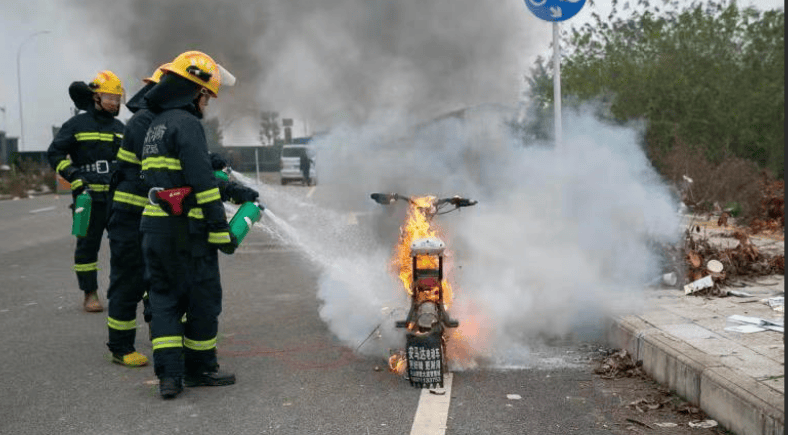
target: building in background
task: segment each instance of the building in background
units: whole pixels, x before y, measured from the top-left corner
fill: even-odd
[[[18,138],[12,137],[7,136],[5,131],[0,131],[0,165],[8,165],[10,166],[13,160],[14,156],[18,151]]]

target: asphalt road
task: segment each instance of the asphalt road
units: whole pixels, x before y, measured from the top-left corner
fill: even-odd
[[[318,315],[317,281],[320,270],[297,248],[262,232],[250,233],[243,249],[232,256],[220,256],[225,303],[220,320],[219,356],[222,369],[235,372],[239,383],[227,387],[186,389],[176,400],[160,400],[152,367],[131,369],[110,363],[107,347],[106,313],[92,314],[81,311],[81,297],[72,268],[74,239],[70,234],[69,198],[48,195],[35,198],[0,202],[0,268],[2,279],[0,294],[0,434],[409,434],[422,393],[397,376],[374,368],[386,365],[382,358],[360,356],[338,342]],[[596,348],[586,344],[561,343],[543,348],[544,361],[557,361],[539,368],[508,370],[479,369],[454,373],[446,434],[610,434],[607,416],[613,399],[605,395],[586,360]],[[109,251],[106,239],[99,260],[102,302],[105,298],[109,269]],[[309,187],[276,186],[280,193],[310,201]],[[145,326],[138,330],[137,349],[150,357],[152,353]]]

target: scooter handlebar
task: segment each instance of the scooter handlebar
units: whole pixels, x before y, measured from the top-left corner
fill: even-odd
[[[409,197],[395,193],[372,193],[370,196],[373,200],[380,204],[387,205],[392,203],[397,200],[411,201]],[[477,204],[476,200],[454,196],[455,197],[439,199],[434,202],[435,205],[439,205],[449,203],[457,207],[465,207]]]
[[[449,202],[457,207],[464,207],[476,205],[478,201],[460,197],[456,196],[452,198]]]
[[[383,205],[387,205],[397,200],[407,200],[410,198],[394,193],[373,193],[369,196],[378,203]]]

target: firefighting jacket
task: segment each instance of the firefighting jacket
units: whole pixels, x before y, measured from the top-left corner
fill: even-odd
[[[122,140],[124,127],[123,123],[110,114],[104,111],[96,110],[94,106],[86,106],[87,111],[74,116],[63,124],[48,149],[47,156],[50,164],[66,181],[70,182],[73,190],[83,187],[83,180],[88,183],[88,187],[93,193],[94,200],[103,201],[106,194],[110,189],[110,182],[116,165],[114,161]]]
[[[141,177],[141,158],[144,139],[148,128],[156,115],[148,109],[143,96],[154,84],[148,84],[134,95],[127,104],[127,108],[135,114],[127,122],[124,132],[121,146],[117,153],[118,169],[118,184],[113,195],[112,209],[117,210],[122,210],[133,213],[139,216],[149,202],[147,198],[147,189]]]
[[[149,189],[154,188],[169,189],[185,187],[191,187],[192,191],[184,201],[184,211],[180,216],[170,215],[159,205],[149,202],[144,208],[140,229],[147,232],[169,233],[187,225],[190,233],[197,239],[203,238],[212,246],[231,243],[229,230],[217,182],[211,167],[204,130],[195,110],[190,107],[164,110],[154,118],[145,135],[141,159],[141,172],[145,185]]]

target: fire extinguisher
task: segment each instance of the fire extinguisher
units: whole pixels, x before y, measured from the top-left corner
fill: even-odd
[[[91,212],[92,199],[88,189],[85,189],[81,194],[77,195],[74,205],[74,209],[72,223],[72,234],[78,237],[82,237],[86,236],[89,224]]]
[[[241,205],[229,222],[230,231],[235,237],[239,245],[251,229],[255,222],[259,222],[262,216],[262,213],[265,208],[263,205],[256,201],[254,202],[246,202]]]

